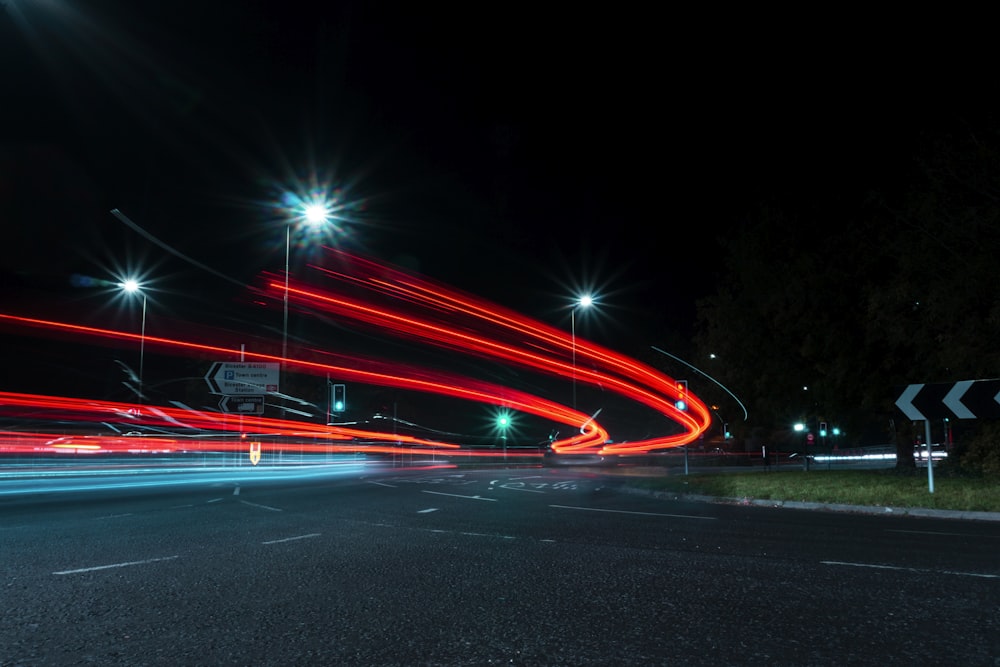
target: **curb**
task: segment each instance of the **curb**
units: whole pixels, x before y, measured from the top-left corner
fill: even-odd
[[[626,486],[621,487],[622,491],[637,495],[649,495],[663,499],[736,505],[848,513],[885,516],[908,516],[959,520],[1000,522],[1000,512],[943,510],[927,508],[892,507],[884,506],[864,506],[830,503],[743,498],[730,498],[648,490]]]

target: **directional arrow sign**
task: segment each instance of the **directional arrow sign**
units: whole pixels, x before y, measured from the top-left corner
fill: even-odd
[[[230,413],[235,413],[253,415],[262,415],[264,412],[264,396],[256,395],[238,396],[224,395],[220,401],[219,406],[222,411]]]
[[[906,417],[912,420],[925,420],[926,418],[922,413],[915,408],[912,402],[913,400],[924,386],[923,384],[909,384],[896,401],[895,404]]]
[[[1000,418],[1000,380],[966,380],[953,383],[913,384],[904,387],[895,402],[896,407],[910,420],[922,420],[943,418],[958,419]]]
[[[276,363],[252,362],[248,363],[238,362],[214,362],[205,377],[212,393],[227,395],[258,395],[278,391],[279,383],[280,365]]]

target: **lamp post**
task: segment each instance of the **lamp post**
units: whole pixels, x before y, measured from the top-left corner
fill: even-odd
[[[290,249],[292,228],[297,220],[291,220],[286,225],[285,263],[284,278],[283,314],[282,361],[282,374],[283,374],[287,356],[288,322],[289,287],[290,261]],[[310,227],[317,228],[325,224],[329,219],[331,214],[329,204],[315,202],[302,206],[297,217],[299,221],[306,223]]]
[[[572,356],[573,378],[572,387],[573,385],[573,405],[574,411],[577,407],[576,388],[576,345],[575,322],[575,315],[577,308],[586,308],[593,304],[593,298],[589,295],[582,295],[575,303],[571,311]]]
[[[141,322],[140,345],[140,356],[138,374],[138,398],[140,405],[143,401],[143,380],[144,358],[144,349],[146,316],[147,298],[139,283],[134,279],[127,279],[119,285],[122,290],[129,294],[139,293],[142,297],[142,311]]]

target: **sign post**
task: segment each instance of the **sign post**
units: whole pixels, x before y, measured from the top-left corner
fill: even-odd
[[[967,380],[950,383],[920,384],[911,384],[902,389],[894,404],[903,415],[913,421],[925,421],[925,445],[927,449],[927,461],[929,492],[933,494],[934,490],[933,469],[933,454],[931,439],[930,420],[935,418],[950,419],[954,418],[963,419],[994,418],[1000,417],[1000,379],[989,379],[985,380]]]

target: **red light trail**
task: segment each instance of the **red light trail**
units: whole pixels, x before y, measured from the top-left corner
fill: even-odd
[[[596,419],[553,400],[505,386],[457,374],[321,350],[309,351],[324,361],[289,358],[167,337],[143,336],[146,347],[174,355],[209,353],[248,361],[279,362],[295,372],[439,395],[515,410],[572,427],[574,434],[551,443],[557,453],[637,454],[683,445],[698,438],[712,421],[707,407],[695,396],[682,390],[675,380],[649,366],[577,337],[575,342],[561,330],[445,286],[336,249],[326,250],[345,269],[336,271],[322,266],[309,266],[316,278],[378,295],[371,303],[329,288],[298,280],[288,282],[288,299],[304,310],[337,316],[385,334],[475,357],[485,358],[542,374],[600,387],[655,410],[680,427],[681,431],[633,442],[611,443],[609,434]],[[224,434],[255,433],[254,437],[307,438],[321,442],[314,451],[358,451],[361,446],[339,443],[361,441],[396,452],[403,445],[457,453],[459,444],[378,431],[290,420],[200,412],[178,408],[0,392],[0,416],[12,416],[27,409],[54,418],[91,422],[124,421],[134,425],[177,430],[177,425],[203,432]],[[78,438],[43,446],[71,448],[78,441],[77,451],[92,449],[95,443],[102,451],[133,450],[137,439],[157,450],[243,448],[241,441],[113,437],[91,442]],[[1,313],[0,323],[20,328],[41,328],[57,333],[115,341],[139,341],[140,334]],[[264,292],[280,301],[285,297],[285,277],[265,280]],[[14,437],[0,432],[0,452]],[[37,446],[41,440],[33,439],[24,446]],[[686,410],[675,405],[683,397]],[[569,361],[575,351],[576,365]]]

